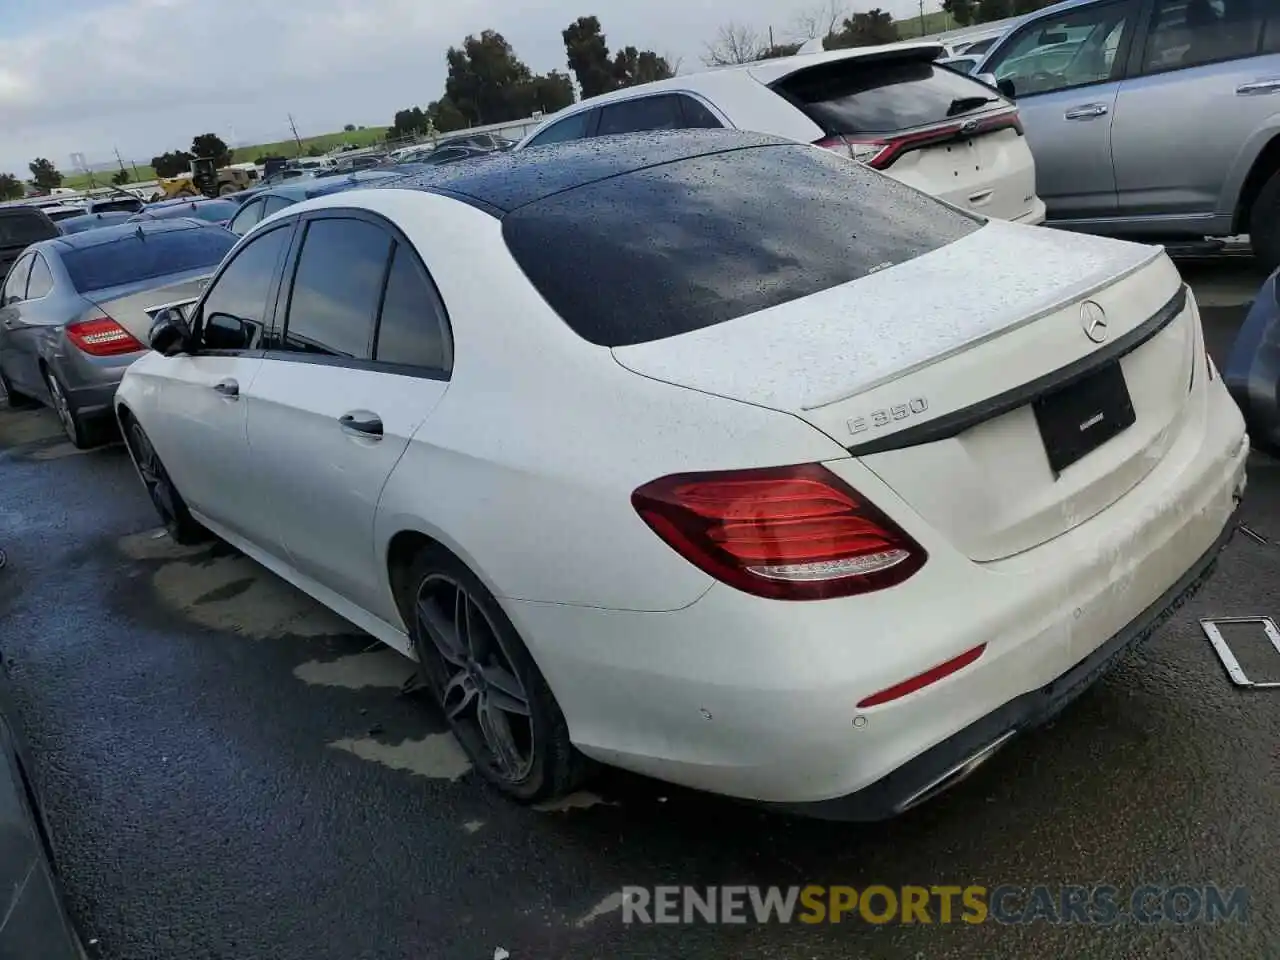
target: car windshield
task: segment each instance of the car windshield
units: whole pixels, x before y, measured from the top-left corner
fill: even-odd
[[[146,232],[142,228],[97,245],[75,249],[62,253],[62,261],[75,289],[83,293],[136,283],[169,275],[204,269],[212,270],[239,238],[224,229],[194,228]]]
[[[707,155],[617,176],[553,195],[515,210],[503,220],[504,238],[515,259],[544,298],[580,337],[612,348],[671,337],[804,297],[928,253],[980,228],[980,220],[834,154],[804,146],[779,145]]]
[[[953,105],[958,101],[968,101],[980,106],[991,101],[994,95],[989,88],[935,63],[917,59],[863,63],[854,58],[804,70],[779,82],[775,88],[799,104],[804,111],[829,134],[888,133],[942,122],[956,115]]]

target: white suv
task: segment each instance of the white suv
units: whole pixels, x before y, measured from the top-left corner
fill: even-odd
[[[927,193],[987,216],[1033,224],[1042,223],[1046,210],[1036,193],[1034,160],[1023,133],[1016,106],[997,91],[934,62],[944,49],[939,43],[918,43],[844,50],[772,59],[678,77],[597,96],[555,113],[516,146],[517,150],[574,139],[649,130],[698,127],[729,127],[776,135],[836,150]]]

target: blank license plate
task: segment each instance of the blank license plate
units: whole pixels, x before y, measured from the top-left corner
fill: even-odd
[[[1135,423],[1135,413],[1119,361],[1115,361],[1084,378],[1054,392],[1037,398],[1032,405],[1049,463],[1056,475]]]

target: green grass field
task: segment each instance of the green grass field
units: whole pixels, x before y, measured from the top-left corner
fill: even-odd
[[[896,20],[900,39],[908,39],[940,33],[955,28],[956,25],[945,11],[940,10],[925,14],[923,24],[925,29],[921,30],[921,20],[920,16],[905,17]]]
[[[341,131],[301,139],[302,149],[300,155],[297,143],[293,140],[238,147],[234,149],[234,162],[252,162],[262,156],[282,156],[290,158],[306,154],[311,147],[317,147],[323,152],[348,144],[357,147],[366,147],[383,141],[388,127],[369,127],[362,130],[347,132]],[[84,189],[90,186],[90,175],[64,173],[63,187],[74,189]],[[138,180],[134,181],[132,165],[126,165],[132,182],[144,182],[156,179],[155,171],[149,166],[137,165]],[[100,186],[109,185],[113,170],[96,171],[92,176],[93,182]]]

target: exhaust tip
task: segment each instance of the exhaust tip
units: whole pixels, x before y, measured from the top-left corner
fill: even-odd
[[[909,796],[895,807],[895,812],[900,814],[920,805],[942,793],[966,779],[997,752],[1017,731],[1010,730],[957,764]]]

